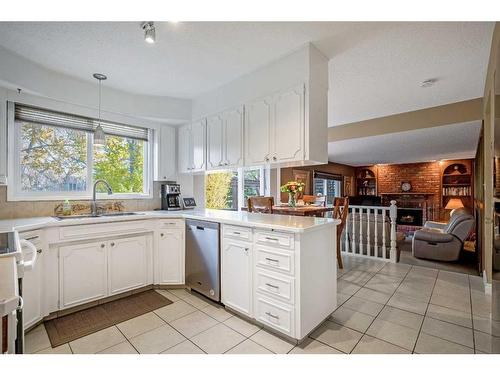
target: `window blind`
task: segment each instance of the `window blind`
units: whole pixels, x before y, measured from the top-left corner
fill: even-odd
[[[77,129],[89,132],[93,132],[99,123],[98,119],[76,115],[53,111],[45,109],[18,104],[16,102],[15,107],[15,120],[45,125]],[[104,121],[101,120],[100,123],[106,135],[112,135],[148,141],[149,128],[138,127],[114,122]]]
[[[313,176],[315,178],[320,179],[335,180],[342,181],[342,175],[334,174],[329,173],[325,172],[314,171]]]

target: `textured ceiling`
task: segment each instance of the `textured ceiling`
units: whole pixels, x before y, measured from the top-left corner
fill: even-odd
[[[336,125],[404,112],[482,96],[494,23],[468,22],[406,23],[368,22],[268,22],[195,22],[179,23],[157,22],[157,44],[151,45],[145,44],[139,22],[15,22],[0,22],[0,45],[49,69],[90,81],[92,73],[101,72],[108,75],[107,86],[138,94],[192,98],[227,83],[312,41],[329,59],[329,126]],[[433,88],[421,89],[419,83],[428,78],[439,78],[438,83]]]
[[[475,158],[476,151],[481,125],[480,121],[456,124],[377,136],[353,139],[329,143],[329,161],[356,166],[376,164],[407,163],[446,159]]]

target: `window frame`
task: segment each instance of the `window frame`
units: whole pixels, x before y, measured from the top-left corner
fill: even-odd
[[[7,106],[8,154],[8,174],[7,201],[57,201],[66,199],[77,200],[88,200],[92,199],[93,187],[94,182],[93,175],[93,152],[94,148],[93,141],[93,137],[91,133],[87,133],[87,174],[86,179],[87,185],[85,191],[75,192],[42,192],[22,191],[20,180],[21,175],[20,156],[21,128],[16,124],[15,117],[15,102],[8,101]],[[148,141],[144,143],[143,193],[114,193],[111,195],[104,193],[97,193],[96,198],[100,200],[153,199],[153,153],[154,149],[153,144],[153,131],[149,128],[148,135]],[[47,110],[53,110],[48,107]]]

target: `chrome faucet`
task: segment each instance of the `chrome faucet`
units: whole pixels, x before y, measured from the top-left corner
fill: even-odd
[[[91,212],[92,216],[97,216],[96,194],[96,186],[100,183],[102,183],[106,185],[108,193],[108,195],[111,195],[113,193],[111,188],[109,184],[105,180],[101,179],[97,179],[99,180],[96,180],[93,186],[93,198],[91,204]]]

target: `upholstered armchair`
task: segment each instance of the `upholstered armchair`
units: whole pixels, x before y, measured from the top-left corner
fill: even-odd
[[[412,249],[413,255],[418,258],[429,259],[443,261],[455,261],[459,259],[461,249],[465,240],[474,226],[474,217],[465,209],[457,209],[451,215],[448,223],[426,222],[421,230],[416,231],[413,238]]]

